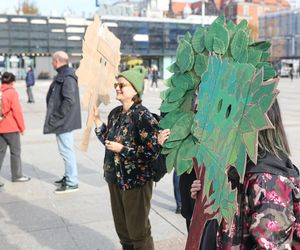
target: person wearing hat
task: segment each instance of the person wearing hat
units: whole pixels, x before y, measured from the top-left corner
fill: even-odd
[[[149,218],[150,206],[150,202],[152,195],[152,188],[153,184],[151,170],[149,166],[149,162],[155,159],[161,150],[157,140],[159,131],[158,122],[147,108],[141,104],[141,98],[144,88],[144,78],[147,71],[141,66],[120,73],[114,86],[116,91],[116,99],[120,101],[122,105],[115,108],[109,113],[107,125],[101,121],[99,114],[96,108],[94,110],[95,133],[99,139],[105,146],[104,169],[104,176],[108,184],[115,227],[121,243],[124,250],[153,250],[154,246]]]

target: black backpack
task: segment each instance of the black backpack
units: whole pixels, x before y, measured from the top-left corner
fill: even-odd
[[[151,166],[152,172],[152,177],[153,181],[157,182],[167,173],[166,160],[166,155],[159,153],[158,157],[154,160],[149,163],[150,168]],[[154,113],[152,113],[152,114],[157,121],[159,122],[161,118],[160,116]]]

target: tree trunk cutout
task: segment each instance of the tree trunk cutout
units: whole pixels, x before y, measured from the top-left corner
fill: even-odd
[[[210,208],[214,203],[214,201],[208,203],[209,201],[208,197],[204,193],[204,182],[205,178],[206,168],[204,164],[200,167],[196,158],[193,158],[193,163],[195,172],[198,180],[200,180],[201,188],[197,195],[195,204],[191,223],[190,225],[189,232],[186,244],[185,250],[199,250],[201,240],[204,228],[207,221],[212,219],[216,216],[219,211],[219,207],[215,212],[209,212]],[[210,196],[212,193],[212,185],[211,183],[209,194]]]

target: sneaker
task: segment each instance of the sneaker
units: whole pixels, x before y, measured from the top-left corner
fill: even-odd
[[[178,206],[175,211],[176,214],[181,214],[181,208],[182,207]]]
[[[26,176],[22,176],[22,177],[16,179],[12,179],[12,182],[27,182],[31,180],[31,178]]]
[[[63,184],[63,185],[55,190],[55,193],[58,194],[68,193],[77,191],[79,189],[78,185],[74,185],[72,186],[67,184]]]
[[[57,185],[61,185],[65,183],[66,183],[66,176],[63,176],[62,179],[58,180],[54,182],[56,186]]]

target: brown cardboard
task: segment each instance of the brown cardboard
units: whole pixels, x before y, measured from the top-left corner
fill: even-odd
[[[121,42],[113,33],[109,31],[107,27],[101,23],[98,16],[94,16],[94,22],[88,26],[84,37],[82,46],[83,56],[82,60],[80,61],[80,65],[76,72],[78,79],[78,83],[85,87],[85,93],[82,99],[82,106],[88,110],[88,115],[84,131],[83,139],[80,146],[81,150],[86,151],[88,147],[91,130],[93,123],[93,106],[98,107],[101,103],[108,104],[110,101],[110,97],[114,82],[118,72],[118,68],[120,60],[120,48]]]

